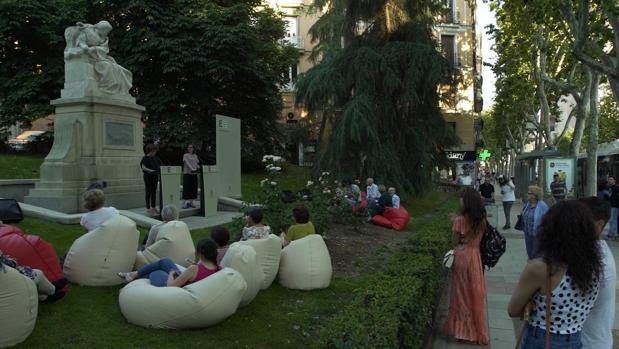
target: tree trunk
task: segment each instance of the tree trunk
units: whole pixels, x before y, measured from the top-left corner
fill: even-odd
[[[550,108],[546,92],[544,76],[546,76],[547,54],[547,34],[541,27],[536,34],[537,38],[538,50],[535,65],[534,75],[536,84],[536,93],[539,100],[541,116],[539,122],[539,129],[538,129],[540,140],[539,149],[543,149],[545,144],[547,146],[552,146],[552,140],[550,139]]]
[[[592,71],[590,101],[590,112],[588,125],[589,131],[589,137],[587,149],[586,176],[585,197],[592,196],[596,196],[597,192],[597,160],[598,138],[598,88],[600,81],[600,74]]]
[[[613,96],[616,102],[619,103],[619,80],[609,78],[608,80],[610,85]]]
[[[584,65],[583,67],[585,75],[584,89],[580,97],[580,103],[577,104],[577,111],[576,120],[573,137],[570,147],[570,156],[577,156],[579,153],[585,126],[585,121],[587,116],[590,112],[591,105],[592,83],[592,70]]]

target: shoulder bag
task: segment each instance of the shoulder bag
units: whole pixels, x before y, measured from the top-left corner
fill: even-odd
[[[546,328],[546,334],[545,338],[546,342],[545,349],[551,349],[550,344],[550,327],[551,291],[551,275],[550,268],[547,264],[547,271],[546,290],[545,294],[546,312],[545,316]],[[525,310],[523,327],[517,339],[515,349],[520,349],[522,340],[528,326],[530,318],[529,305]]]

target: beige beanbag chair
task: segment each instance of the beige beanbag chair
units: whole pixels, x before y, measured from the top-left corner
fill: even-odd
[[[264,277],[261,287],[261,289],[266,289],[271,285],[277,275],[280,259],[282,246],[280,238],[273,234],[271,234],[266,239],[255,239],[237,242],[239,243],[248,245],[254,248],[256,252],[258,265],[261,266]]]
[[[123,280],[118,277],[117,273],[131,270],[135,261],[135,255],[138,245],[139,233],[134,222],[129,218],[119,215],[115,215],[96,229],[87,233],[75,240],[66,256],[63,268],[63,272],[69,281],[83,285],[92,286],[109,286],[121,284]]]
[[[330,283],[332,275],[332,267],[330,255],[322,236],[316,234],[312,234],[301,239],[292,241],[289,245],[282,250],[279,271],[279,283],[286,288],[304,290],[322,289],[328,287]]]
[[[36,322],[38,310],[38,293],[34,281],[21,274],[16,270],[7,266],[3,266],[0,262],[0,318],[3,322],[0,326],[0,348],[12,346],[22,342],[30,335],[34,328]]]
[[[173,329],[203,328],[219,323],[235,313],[247,288],[246,283],[240,273],[230,268],[225,268],[201,281],[182,287],[156,287],[151,285],[148,279],[139,279],[132,282],[121,289],[119,296],[119,302],[122,313],[129,322],[140,326],[154,328]]]
[[[189,229],[185,223],[181,221],[170,221],[162,226],[159,230],[155,242],[143,251],[138,251],[135,264],[136,269],[146,264],[157,261],[165,257],[169,257],[177,264],[184,266],[188,266],[187,258],[195,260],[195,250]]]
[[[247,289],[244,294],[240,304],[241,307],[248,305],[256,296],[260,289],[264,279],[264,275],[260,266],[257,261],[257,255],[255,251],[250,245],[235,243],[230,246],[221,262],[221,267],[229,267],[239,272],[243,277],[247,284]]]

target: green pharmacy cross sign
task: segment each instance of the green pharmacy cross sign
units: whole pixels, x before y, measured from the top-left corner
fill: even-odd
[[[491,153],[486,149],[485,149],[479,154],[479,158],[483,161],[484,161],[488,160],[491,156]]]

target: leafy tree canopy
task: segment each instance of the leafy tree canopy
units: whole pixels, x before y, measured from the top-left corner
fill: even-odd
[[[433,19],[440,6],[434,1],[375,0],[371,1],[352,0],[338,1],[316,0],[313,8],[327,10],[311,29],[312,38],[318,42],[312,56],[320,61],[297,82],[297,100],[308,108],[311,116],[322,118],[322,129],[331,128],[321,145],[319,168],[335,171],[340,176],[372,176],[412,193],[421,193],[429,188],[432,171],[444,158],[443,149],[457,144],[456,135],[446,126],[439,107],[439,84],[450,82],[455,72],[439,50],[431,30]]]
[[[261,155],[277,142],[276,120],[281,109],[280,84],[286,82],[283,73],[296,61],[298,54],[294,48],[280,43],[284,35],[284,24],[279,14],[269,9],[259,8],[260,0],[169,0],[51,1],[47,2],[11,0],[2,2],[0,11],[15,16],[4,16],[0,23],[5,39],[2,44],[10,46],[9,37],[25,30],[32,30],[31,37],[23,37],[24,51],[31,52],[33,63],[27,64],[20,55],[15,54],[9,47],[2,50],[0,75],[3,101],[0,111],[2,116],[10,115],[13,119],[2,124],[9,125],[16,120],[28,120],[51,111],[48,101],[58,95],[63,81],[62,53],[64,46],[62,33],[65,27],[79,20],[93,23],[103,19],[108,20],[114,28],[110,35],[111,56],[133,73],[133,93],[137,98],[137,102],[145,106],[146,137],[179,145],[189,142],[211,141],[214,134],[213,114],[222,114],[242,119],[242,135],[245,154]],[[29,89],[18,94],[11,84],[24,84],[25,79],[16,77],[36,75],[36,57],[42,59],[46,69],[21,89]],[[38,25],[26,20],[34,12]],[[13,75],[6,72],[6,66],[15,66]]]

